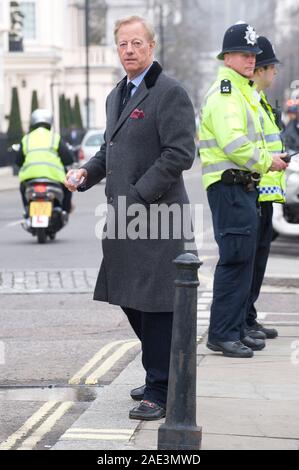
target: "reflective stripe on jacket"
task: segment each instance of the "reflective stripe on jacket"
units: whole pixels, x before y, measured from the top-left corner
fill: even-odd
[[[249,80],[228,67],[221,67],[216,81],[207,94],[201,113],[199,133],[200,145],[200,155],[202,163],[203,183],[206,189],[212,184],[220,180],[223,172],[227,169],[239,169],[263,174],[267,172],[272,162],[272,158],[267,148],[259,116],[259,101],[256,96],[256,90],[249,85]],[[221,93],[221,81],[226,79],[231,81],[231,93]]]
[[[38,178],[46,178],[63,183],[65,176],[65,170],[62,162],[58,154],[58,150],[60,141],[60,136],[57,134],[42,127],[41,126],[23,137],[22,142],[22,147],[25,158],[24,163],[20,170],[19,175],[20,181]]]
[[[285,203],[286,199],[285,197],[286,193],[286,180],[284,171],[277,172],[272,172],[270,171],[262,178],[258,187],[259,195],[259,201],[264,202],[268,201],[270,202]],[[262,125],[268,149],[271,153],[281,153],[283,150],[283,143],[280,134],[280,130],[276,123],[273,111],[264,93],[260,91],[261,98],[265,107],[265,109],[261,103],[260,112]]]

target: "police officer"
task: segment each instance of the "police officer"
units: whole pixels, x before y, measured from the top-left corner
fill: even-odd
[[[217,59],[224,60],[224,67],[220,68],[217,79],[208,92],[203,103],[199,133],[204,187],[207,189],[208,199],[212,214],[215,238],[219,248],[219,260],[215,271],[213,299],[207,347],[214,351],[218,351],[229,357],[253,357],[253,350],[261,350],[265,345],[265,341],[245,336],[244,330],[247,304],[251,286],[256,245],[258,222],[256,183],[260,176],[271,170],[280,170],[285,168],[286,164],[283,160],[284,154],[271,155],[268,151],[259,117],[259,102],[252,80],[255,68],[255,56],[262,52],[257,43],[257,35],[253,27],[246,23],[239,23],[232,26],[226,31],[223,42],[223,48]]]
[[[285,173],[283,170],[278,172],[270,172],[263,176],[258,187],[261,215],[259,219],[259,225],[253,277],[248,305],[246,321],[246,333],[253,338],[275,338],[278,334],[277,330],[272,328],[266,328],[257,322],[257,312],[254,304],[258,298],[262,284],[265,272],[271,244],[273,227],[272,226],[273,202],[280,203],[285,203],[286,184]],[[280,63],[276,56],[271,42],[265,37],[260,36],[257,41],[258,45],[263,52],[256,57],[256,66],[254,75],[254,79],[257,89],[260,94],[260,113],[263,131],[269,152],[273,154],[283,152],[284,147],[280,133],[280,120],[277,112],[273,110],[266,97],[264,91],[272,84],[277,72],[276,65]]]
[[[51,112],[46,109],[37,109],[32,113],[30,121],[30,132],[22,138],[21,144],[16,156],[16,164],[20,167],[19,178],[21,182],[20,190],[25,210],[26,211],[27,202],[25,196],[25,186],[24,182],[30,180],[37,178],[46,178],[63,184],[66,172],[64,167],[72,164],[74,160],[73,153],[63,141],[60,135],[51,130],[53,122],[53,117]],[[62,185],[64,193],[63,208],[68,214],[72,208],[71,201],[72,194]]]

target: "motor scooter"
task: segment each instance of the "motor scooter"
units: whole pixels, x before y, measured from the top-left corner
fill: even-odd
[[[27,203],[25,211],[24,220],[22,223],[22,227],[28,232],[37,237],[38,243],[42,244],[46,243],[47,239],[54,240],[56,236],[56,233],[64,227],[68,221],[68,213],[62,209],[64,195],[62,186],[60,183],[44,178],[39,178],[37,179],[29,180],[24,182],[25,186],[25,196]]]

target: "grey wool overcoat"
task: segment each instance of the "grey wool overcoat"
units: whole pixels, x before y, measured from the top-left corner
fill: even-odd
[[[95,288],[94,299],[147,312],[173,312],[175,268],[173,261],[176,257],[185,252],[185,241],[191,242],[189,234],[186,241],[183,228],[177,228],[178,216],[169,217],[170,222],[176,218],[176,227],[170,227],[169,236],[161,228],[161,220],[166,223],[167,217],[163,216],[150,227],[150,211],[176,204],[176,209],[189,208],[189,202],[181,172],[189,169],[192,165],[195,154],[195,122],[193,106],[186,92],[178,82],[164,74],[159,64],[155,61],[118,119],[118,112],[122,91],[127,82],[126,76],[108,96],[106,106],[107,119],[105,142],[98,153],[85,166],[88,176],[82,191],[89,189],[106,176],[106,192],[108,207],[106,226],[108,234],[103,240],[103,260]],[[137,204],[142,211],[128,214],[124,227],[121,207],[125,199],[127,206]],[[134,225],[137,232],[144,234],[138,237],[124,236],[127,226],[139,216],[138,223]]]

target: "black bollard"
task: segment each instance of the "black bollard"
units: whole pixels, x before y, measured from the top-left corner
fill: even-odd
[[[178,270],[175,295],[171,353],[168,389],[166,417],[165,424],[161,425],[158,431],[158,450],[197,450],[201,448],[202,430],[196,423],[196,358],[197,336],[197,288],[199,284],[197,273],[198,269],[202,264],[195,255],[187,253],[178,257],[174,262]]]

